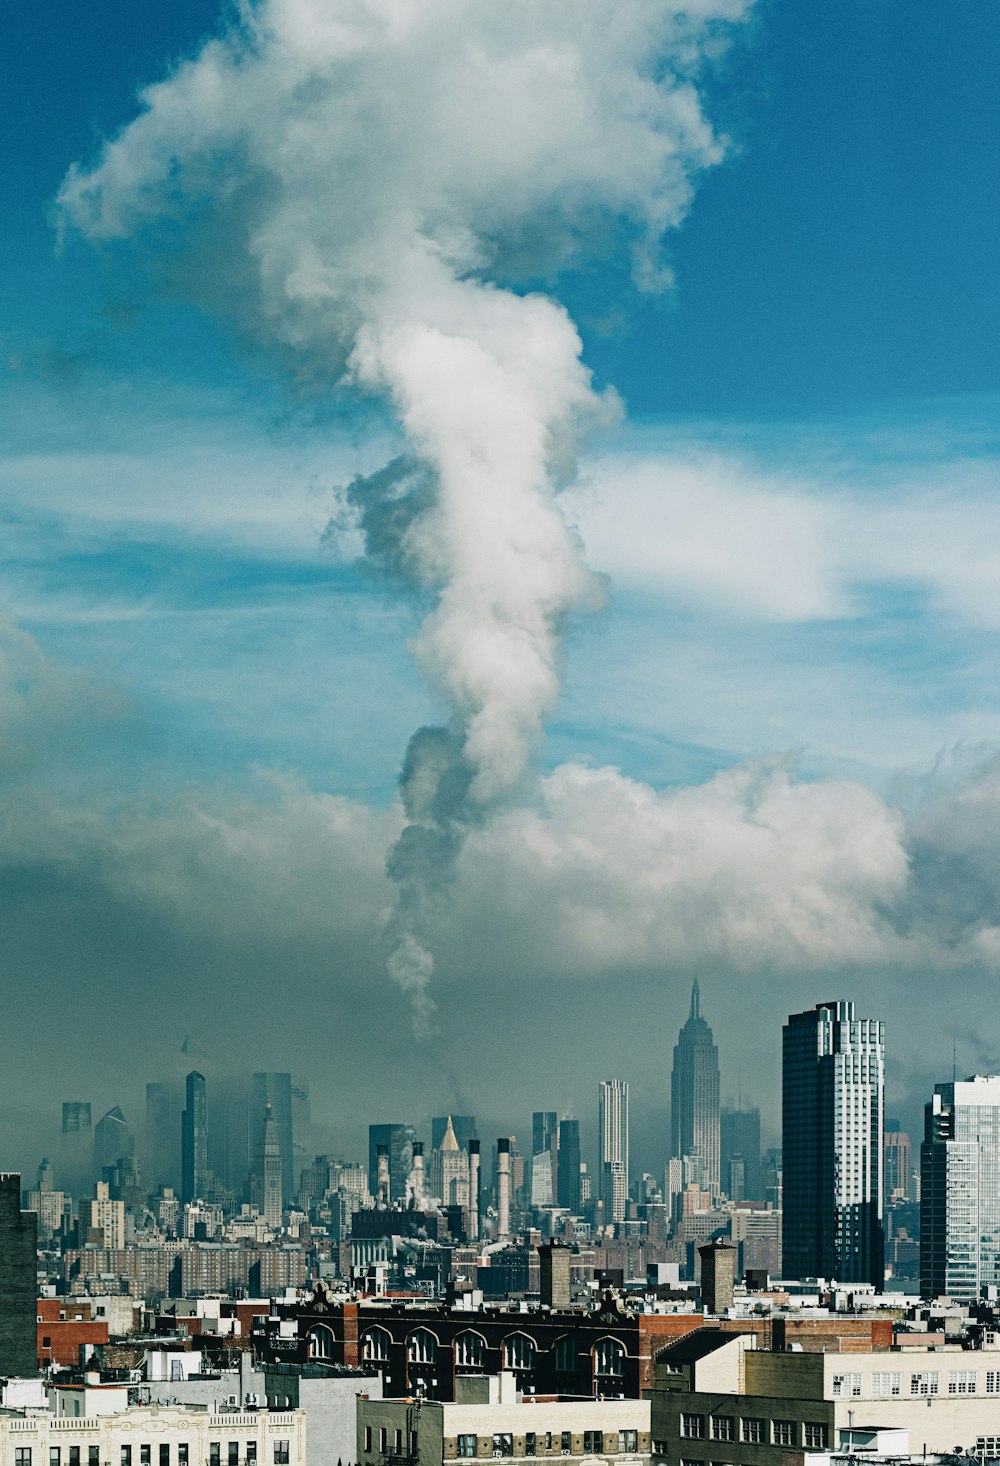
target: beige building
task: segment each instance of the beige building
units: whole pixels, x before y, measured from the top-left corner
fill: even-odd
[[[439,1148],[433,1151],[431,1156],[429,1186],[430,1194],[445,1206],[458,1206],[467,1207],[469,1203],[469,1154],[460,1147],[449,1115],[446,1130]]]
[[[378,1466],[404,1458],[408,1466],[441,1466],[447,1462],[504,1458],[517,1462],[531,1462],[541,1458],[572,1457],[607,1466],[650,1466],[650,1403],[642,1400],[551,1400],[523,1397],[516,1391],[514,1376],[466,1376],[455,1381],[462,1398],[453,1402],[398,1400],[370,1400],[358,1397],[358,1466]]]
[[[108,1183],[98,1181],[95,1185],[93,1198],[80,1204],[87,1208],[86,1225],[90,1230],[99,1229],[103,1232],[104,1247],[110,1249],[125,1248],[126,1238],[125,1205],[123,1201],[111,1200]]]
[[[75,1399],[67,1386],[51,1393],[49,1411],[26,1410],[0,1414],[0,1466],[304,1466],[306,1457],[305,1414],[301,1409],[280,1412],[200,1409],[171,1406],[126,1407],[127,1389],[80,1386]]]
[[[785,1466],[789,1454],[838,1450],[849,1431],[907,1429],[912,1454],[962,1452],[980,1455],[1000,1455],[1000,1350],[949,1347],[861,1352],[776,1352],[755,1348],[754,1338],[706,1327],[661,1351],[657,1358],[655,1388],[651,1391],[653,1459],[674,1466]]]

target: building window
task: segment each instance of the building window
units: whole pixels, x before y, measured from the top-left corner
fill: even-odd
[[[334,1352],[334,1336],[331,1330],[324,1326],[316,1326],[308,1332],[308,1359],[313,1360],[332,1360]]]
[[[364,1426],[364,1450],[366,1453],[370,1453],[372,1449],[372,1426]]]
[[[637,1451],[637,1440],[638,1438],[636,1430],[620,1430],[618,1434],[618,1452],[624,1454],[635,1454]]]
[[[250,1440],[246,1442],[246,1458],[247,1466],[254,1466],[257,1461],[257,1441]]]
[[[536,1454],[536,1435],[532,1432],[525,1433],[525,1457],[534,1457]]]
[[[557,1373],[568,1374],[575,1374],[577,1369],[577,1349],[576,1342],[573,1336],[565,1336],[557,1342],[555,1350],[555,1368]]]
[[[49,1452],[49,1466],[60,1466],[60,1447],[50,1447]],[[128,1466],[128,1464],[123,1459],[123,1466]],[[123,1448],[123,1450],[131,1448]]]
[[[209,1466],[220,1466],[221,1454],[221,1444],[216,1441],[211,1441],[209,1447]],[[149,1447],[142,1447],[141,1450],[145,1453],[142,1466],[148,1466],[149,1460]]]
[[[682,1437],[694,1439],[703,1439],[705,1435],[705,1418],[702,1414],[682,1412],[680,1418],[680,1433]]]
[[[228,1442],[228,1466],[239,1466],[239,1442],[233,1441]]]
[[[825,1423],[806,1422],[803,1427],[803,1442],[805,1450],[817,1451],[826,1450],[828,1446],[827,1429]]]
[[[364,1334],[362,1338],[362,1353],[364,1361],[370,1363],[385,1363],[389,1361],[391,1340],[389,1335],[384,1329],[374,1328]]]
[[[178,1444],[177,1451],[177,1456],[178,1466],[189,1466],[189,1462],[190,1456],[188,1443],[184,1442]]]
[[[705,1466],[705,1463],[699,1460],[693,1460],[689,1458],[681,1458],[680,1466]]]
[[[531,1338],[523,1334],[512,1334],[504,1341],[503,1348],[504,1369],[527,1371],[534,1369],[535,1359],[535,1345]]]
[[[765,1423],[763,1419],[755,1418],[742,1418],[741,1423],[741,1440],[745,1443],[764,1444],[766,1439],[765,1432]]]
[[[794,1447],[796,1443],[796,1429],[794,1421],[776,1419],[771,1421],[772,1429],[772,1444],[784,1447]]]
[[[465,1331],[457,1336],[454,1341],[454,1360],[456,1366],[475,1368],[482,1368],[484,1364],[485,1352],[485,1342],[481,1335],[473,1331]]]
[[[407,1359],[410,1364],[426,1364],[434,1362],[437,1350],[437,1339],[429,1330],[419,1329],[407,1336]]]
[[[734,1418],[729,1416],[711,1416],[710,1421],[711,1435],[713,1440],[724,1441],[735,1441],[735,1425]]]
[[[511,1433],[494,1433],[492,1439],[492,1453],[495,1458],[513,1456],[513,1438]]]
[[[379,1452],[383,1455],[387,1454],[387,1449],[388,1435],[386,1427],[379,1427]]]
[[[959,1394],[975,1394],[977,1386],[977,1375],[975,1371],[965,1370],[950,1371],[948,1377],[948,1393],[952,1395]]]
[[[99,1466],[99,1461],[100,1451],[98,1445],[88,1445],[88,1466]]]
[[[602,1454],[604,1449],[603,1431],[584,1431],[584,1451],[588,1454]]]
[[[418,1448],[417,1431],[411,1428],[408,1435],[408,1442],[409,1440],[408,1451],[409,1455],[415,1457],[418,1455]]]
[[[80,1446],[69,1446],[69,1460],[70,1466],[80,1466]]]
[[[1000,1370],[990,1370],[986,1372],[986,1394],[992,1394],[1000,1393]]]
[[[1000,1457],[1000,1436],[982,1436],[977,1438],[975,1455],[980,1461]]]
[[[874,1398],[894,1398],[901,1396],[901,1373],[892,1371],[877,1371],[872,1374],[872,1394]]]
[[[151,1446],[147,1444],[145,1445],[140,1445],[140,1466],[150,1466],[151,1458]],[[210,1444],[210,1458],[211,1466],[218,1466],[218,1456],[219,1448],[217,1443]],[[76,1462],[71,1461],[71,1466],[79,1466],[79,1457]]]
[[[120,1453],[120,1466],[131,1466],[132,1449],[130,1445],[122,1445]],[[55,1455],[55,1459],[53,1462],[53,1452],[50,1450],[50,1466],[59,1466],[58,1459],[58,1448],[56,1448]]]
[[[460,1434],[457,1438],[457,1455],[462,1458],[475,1458],[478,1454],[478,1438],[476,1434]]]
[[[939,1373],[935,1371],[923,1371],[916,1373],[912,1373],[910,1377],[910,1392],[911,1396],[937,1395],[939,1391]]]
[[[858,1399],[861,1395],[861,1373],[846,1373],[844,1374],[834,1374],[832,1388],[834,1398],[852,1397]]]
[[[290,1444],[289,1440],[274,1440],[273,1459],[275,1466],[288,1466],[290,1455]]]
[[[594,1348],[595,1370],[596,1375],[620,1377],[623,1373],[625,1350],[618,1340],[609,1338],[599,1340]]]
[[[403,1429],[398,1427],[394,1431],[394,1442],[393,1447],[395,1455],[401,1455],[403,1448]]]
[[[15,1466],[31,1466],[31,1459],[32,1453],[30,1447],[17,1447],[15,1450]]]
[[[564,1430],[561,1434],[561,1455],[570,1455],[572,1450],[572,1433]]]

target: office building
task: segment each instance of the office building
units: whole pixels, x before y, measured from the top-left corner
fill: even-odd
[[[93,1169],[93,1139],[91,1103],[82,1101],[65,1101],[61,1107],[61,1131],[56,1152],[58,1182],[62,1189],[77,1196],[89,1186]]]
[[[468,1207],[470,1177],[468,1152],[461,1148],[449,1116],[440,1146],[432,1151],[430,1170],[430,1195],[436,1199],[445,1207],[453,1206]],[[391,1186],[391,1160],[390,1156],[390,1190]]]
[[[714,1196],[720,1192],[720,1116],[718,1052],[711,1029],[701,1013],[699,982],[695,980],[692,990],[689,1018],[681,1029],[673,1053],[671,1097],[672,1153],[676,1158],[696,1154],[701,1158],[703,1187]]]
[[[575,1215],[580,1212],[581,1203],[580,1140],[578,1119],[564,1118],[559,1125],[559,1145],[557,1163],[557,1205]]]
[[[978,1300],[986,1287],[1000,1287],[1000,1075],[976,1075],[965,1080],[938,1084],[925,1110],[925,1132],[921,1152],[920,1263],[920,1295],[929,1299],[944,1295],[965,1303]]]
[[[895,1119],[886,1119],[884,1138],[884,1200],[886,1206],[902,1201],[913,1200],[913,1165],[911,1141],[908,1133],[902,1130],[899,1121]]]
[[[879,1020],[857,1018],[853,1002],[838,1000],[789,1017],[783,1031],[783,1271],[786,1278],[820,1277],[844,1283],[865,1282],[881,1287],[883,1279],[883,1227],[884,1024]]]
[[[431,1123],[431,1150],[440,1150],[447,1128],[450,1124],[460,1150],[468,1151],[470,1140],[478,1138],[475,1116],[459,1114],[434,1117]]]
[[[154,1189],[164,1186],[180,1187],[181,1181],[178,1165],[179,1150],[177,1142],[179,1123],[179,1105],[174,1085],[164,1080],[146,1083],[145,1094],[145,1119],[144,1142],[142,1152],[144,1173],[150,1186]]]
[[[113,1106],[94,1127],[94,1174],[99,1180],[106,1169],[112,1169],[120,1162],[134,1155],[134,1137],[120,1106]]]
[[[391,1202],[405,1202],[408,1183],[412,1169],[412,1148],[417,1134],[411,1125],[402,1123],[369,1125],[369,1188],[373,1196],[378,1196],[378,1146],[386,1145],[389,1164],[389,1197]]]
[[[126,1232],[125,1203],[111,1197],[108,1182],[96,1182],[93,1189],[93,1197],[80,1203],[80,1213],[87,1230],[86,1243],[109,1249],[120,1249],[125,1247],[127,1239]]]
[[[755,1107],[724,1108],[720,1112],[720,1179],[722,1192],[733,1201],[745,1200],[762,1201],[764,1197],[760,1158],[760,1110]]]
[[[35,1374],[37,1366],[37,1339],[36,1316],[37,1293],[36,1272],[37,1220],[35,1213],[21,1210],[21,1176],[16,1173],[0,1173],[0,1376],[27,1377]]]
[[[206,1081],[204,1076],[195,1070],[187,1075],[185,1085],[185,1107],[182,1118],[182,1175],[181,1202],[185,1204],[204,1199],[208,1193],[208,1139]]]
[[[295,1195],[298,1184],[295,1163],[294,1117],[297,1107],[301,1112],[299,1102],[293,1102],[293,1081],[291,1073],[269,1071],[253,1073],[250,1100],[251,1133],[255,1166],[263,1151],[265,1114],[269,1104],[279,1148],[282,1170],[282,1194],[289,1199]]]
[[[257,1205],[266,1224],[275,1229],[281,1228],[283,1213],[283,1181],[284,1171],[277,1124],[269,1101],[265,1107],[264,1123],[260,1152],[256,1169],[258,1188]]]
[[[556,1112],[534,1112],[532,1119],[532,1155],[536,1155],[556,1149],[558,1144],[558,1118]]]
[[[599,1173],[603,1222],[624,1222],[628,1185],[629,1147],[629,1099],[627,1082],[619,1079],[608,1079],[599,1084]]]

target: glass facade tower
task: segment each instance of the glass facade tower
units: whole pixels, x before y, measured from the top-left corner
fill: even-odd
[[[977,1301],[986,1286],[1000,1287],[1000,1075],[989,1075],[936,1085],[933,1097],[925,1107],[925,1135],[921,1150],[921,1212],[920,1279],[921,1295],[927,1299],[945,1295],[964,1302]]]
[[[820,1277],[844,1283],[867,1282],[881,1288],[883,1277],[883,1226],[884,1024],[879,1020],[857,1018],[853,1002],[838,1000],[789,1017],[783,1031],[783,1228],[782,1267],[786,1278]]]

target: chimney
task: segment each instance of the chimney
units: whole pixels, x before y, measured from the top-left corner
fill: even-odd
[[[469,1177],[470,1181],[467,1234],[469,1242],[475,1242],[479,1239],[480,1220],[480,1140],[471,1138],[468,1143],[469,1155]]]
[[[507,1241],[510,1233],[510,1138],[502,1137],[497,1140],[497,1172],[498,1212],[497,1241]]]
[[[377,1164],[377,1200],[380,1205],[388,1206],[390,1198],[390,1174],[388,1145],[380,1144],[376,1146]]]
[[[719,1239],[699,1247],[698,1251],[701,1263],[701,1298],[704,1311],[711,1316],[719,1316],[733,1306],[734,1296],[735,1265],[739,1249]]]
[[[571,1263],[572,1249],[566,1244],[552,1240],[542,1244],[538,1249],[540,1268],[540,1301],[542,1305],[557,1309],[569,1308],[571,1303]]]
[[[423,1142],[414,1141],[412,1148],[411,1197],[414,1207],[419,1207],[423,1204],[425,1196],[424,1151]]]

